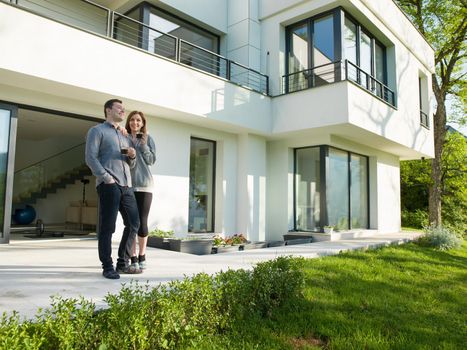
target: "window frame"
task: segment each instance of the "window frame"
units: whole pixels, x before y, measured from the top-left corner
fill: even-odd
[[[345,152],[347,153],[347,164],[346,168],[347,184],[348,211],[347,215],[348,223],[348,230],[352,230],[352,196],[351,192],[352,188],[351,177],[351,156],[354,155],[366,158],[366,198],[367,219],[366,226],[360,229],[370,229],[370,156],[333,146],[324,144],[317,145],[298,147],[293,149],[293,231],[298,231],[297,224],[297,190],[296,186],[297,166],[297,151],[302,149],[315,148],[319,148],[320,158],[320,184],[319,188],[320,196],[320,229],[329,224],[327,205],[327,177],[329,170],[329,150],[333,149]],[[318,227],[313,231],[303,231],[306,232],[319,232]]]
[[[365,33],[370,39],[371,51],[371,71],[367,73],[373,78],[386,85],[388,80],[387,63],[387,47],[381,41],[377,39],[375,35],[359,22],[351,15],[341,7],[336,8],[326,11],[286,26],[285,31],[286,38],[285,43],[286,54],[285,71],[285,75],[292,74],[289,70],[289,60],[291,45],[291,34],[294,28],[307,22],[308,34],[308,69],[313,68],[314,26],[314,21],[320,18],[333,14],[334,32],[333,38],[334,40],[334,61],[341,61],[345,58],[344,34],[345,19],[347,19],[356,26],[356,65],[361,69],[361,32]],[[376,55],[375,50],[376,44],[383,49],[383,82],[376,77]]]
[[[188,208],[188,218],[187,222],[188,226],[188,232],[195,234],[207,233],[211,233],[215,232],[215,208],[216,200],[215,202],[216,196],[216,178],[217,156],[217,141],[209,139],[202,138],[194,136],[190,136],[190,156],[191,154],[191,144],[192,140],[196,140],[201,141],[212,143],[213,147],[213,152],[212,159],[213,157],[212,166],[212,205],[211,212],[212,224],[211,222],[212,230],[207,231],[207,229],[203,232],[194,231],[189,229],[190,221],[190,202]],[[191,178],[190,174],[191,170],[191,162],[189,162],[189,186],[188,201],[190,201],[190,192]]]
[[[149,21],[150,15],[153,11],[157,12],[156,14],[166,20],[171,21],[175,20],[175,24],[181,24],[185,25],[187,29],[191,30],[200,34],[204,34],[212,37],[216,40],[213,46],[215,50],[214,53],[219,54],[220,50],[220,36],[204,28],[181,17],[171,13],[168,11],[145,1],[143,1],[125,12],[125,15],[129,14],[139,8],[139,14],[140,18],[138,20],[146,25],[149,25]],[[142,42],[147,44],[148,40],[148,29],[144,25],[142,29],[143,33],[142,38]],[[196,45],[195,42],[191,44]],[[147,50],[147,48],[141,47]]]

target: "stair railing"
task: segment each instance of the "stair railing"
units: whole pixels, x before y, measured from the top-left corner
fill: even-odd
[[[13,199],[14,203],[21,203],[26,198],[35,193],[43,191],[46,187],[50,186],[55,182],[59,182],[66,174],[79,169],[85,165],[85,143],[82,143],[53,155],[26,167],[15,172],[14,176]]]

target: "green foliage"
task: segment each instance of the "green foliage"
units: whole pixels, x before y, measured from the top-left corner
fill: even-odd
[[[465,234],[467,227],[467,139],[462,135],[458,133],[450,133],[446,140],[443,152],[443,170],[444,187],[442,193],[442,206],[443,222],[445,226],[449,226],[459,233]]]
[[[151,236],[158,237],[169,238],[174,237],[174,232],[175,231],[171,230],[166,231],[159,229],[156,228],[156,229],[149,232],[148,235]]]
[[[458,233],[464,234],[467,226],[467,139],[461,134],[453,132],[448,134],[446,139],[442,157],[442,176],[444,184],[442,194],[442,213],[444,226],[447,226]],[[401,162],[401,188],[402,222],[403,226],[423,228],[429,224],[425,215],[428,211],[428,188],[431,184],[431,168],[429,160],[417,160],[413,161],[405,161]]]
[[[417,208],[414,212],[406,210],[403,209],[401,213],[401,218],[402,226],[405,227],[418,228],[420,229],[425,227],[428,226],[428,212],[424,210],[418,209]]]
[[[277,259],[270,261],[258,264],[253,272],[252,279],[252,292],[254,307],[264,315],[270,315],[273,309],[281,305],[283,301],[289,297],[298,298],[302,290],[304,283],[304,279],[301,270],[303,263],[303,259],[293,259],[282,257],[278,257]]]
[[[462,245],[462,239],[449,229],[445,227],[440,227],[430,226],[425,229],[425,233],[420,239],[419,237],[418,243],[423,246],[430,246],[440,250],[444,250],[457,249]]]
[[[21,322],[17,313],[10,316],[4,314],[0,323],[0,350],[31,349],[35,350],[88,349],[110,350],[115,349],[172,349],[193,347],[207,336],[214,336],[231,330],[239,323],[252,314],[258,315],[271,314],[274,309],[295,298],[301,294],[303,286],[302,260],[289,257],[282,257],[275,260],[258,264],[253,271],[239,270],[229,270],[212,276],[202,273],[150,289],[147,285],[142,286],[137,283],[125,284],[117,295],[110,294],[105,298],[108,308],[97,312],[94,304],[85,300],[54,298],[51,308],[38,313],[36,320]]]
[[[304,297],[275,309],[267,319],[251,315],[238,324],[232,331],[208,337],[191,348],[220,350],[267,349],[287,350],[300,349],[331,349],[335,350],[364,349],[464,349],[467,330],[464,326],[466,321],[467,298],[465,298],[465,282],[467,266],[467,243],[459,250],[443,251],[411,244],[399,246],[391,246],[376,250],[352,252],[316,259],[306,259],[304,270],[306,275]]]
[[[435,61],[439,83],[445,93],[452,94],[460,96],[463,89],[465,93],[465,78],[463,65],[466,57],[465,55],[467,44],[465,37],[467,30],[467,24],[465,20],[467,16],[467,7],[464,0],[399,0],[397,1],[412,20],[414,24],[425,37],[435,50]]]

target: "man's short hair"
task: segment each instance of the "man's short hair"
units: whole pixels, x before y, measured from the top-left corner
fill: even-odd
[[[107,108],[112,109],[113,105],[115,102],[120,103],[122,104],[123,102],[121,100],[117,99],[109,99],[104,105],[104,115],[105,119],[107,117],[106,112],[106,110]]]

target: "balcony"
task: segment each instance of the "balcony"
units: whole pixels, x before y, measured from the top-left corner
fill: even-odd
[[[282,93],[285,94],[326,85],[346,80],[355,84],[374,96],[388,104],[392,107],[396,109],[396,99],[394,91],[354,64],[347,60],[343,62],[338,61],[285,75],[282,78]]]
[[[86,0],[77,1],[72,9],[58,2],[39,0],[0,0],[2,1],[27,10],[47,18],[52,19],[77,28],[99,34],[118,41],[144,50],[154,55],[226,80],[239,86],[267,95],[269,94],[269,81],[268,76],[205,49],[166,33],[112,10]]]

